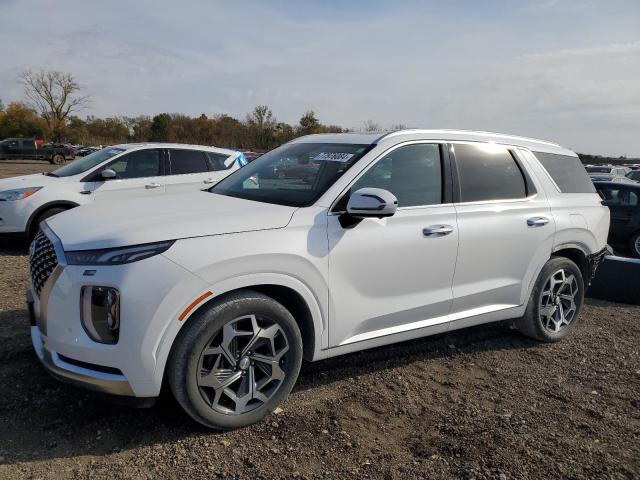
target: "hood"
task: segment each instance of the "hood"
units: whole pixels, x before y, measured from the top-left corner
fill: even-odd
[[[61,241],[65,250],[81,250],[107,248],[148,243],[174,239],[282,228],[289,223],[296,208],[234,198],[206,192],[195,192],[182,194],[163,195],[146,198],[137,198],[125,200],[98,202],[69,210],[46,221]]]
[[[22,188],[35,187],[43,187],[52,184],[59,183],[63,178],[54,177],[41,174],[33,174],[29,175],[0,179],[0,191],[3,191]]]

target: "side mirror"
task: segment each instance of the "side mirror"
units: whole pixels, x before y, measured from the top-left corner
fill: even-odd
[[[111,169],[106,169],[101,172],[101,177],[105,180],[113,179],[116,178],[116,174],[117,175],[115,171]]]
[[[369,218],[373,217],[378,218],[389,217],[395,214],[398,207],[398,200],[392,193],[385,189],[373,188],[362,188],[352,193],[347,204],[347,213],[351,216],[357,218]]]

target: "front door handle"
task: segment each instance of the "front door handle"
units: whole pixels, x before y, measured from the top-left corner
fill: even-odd
[[[203,181],[204,184],[214,184],[215,182],[215,180],[211,178],[208,178]]]
[[[549,219],[545,217],[533,217],[528,219],[527,220],[527,225],[530,227],[540,227],[545,225],[549,223]]]
[[[437,225],[433,226],[423,228],[423,235],[427,237],[438,237],[447,235],[453,232],[453,227],[446,225]]]
[[[162,186],[158,183],[152,182],[154,183],[146,184],[145,187],[147,189],[154,189],[159,187]]]

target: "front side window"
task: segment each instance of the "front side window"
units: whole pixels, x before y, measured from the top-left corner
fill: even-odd
[[[523,174],[509,150],[504,146],[492,144],[455,144],[454,149],[457,168],[458,172],[461,202],[473,202],[525,198],[527,194],[527,185]]]
[[[161,152],[157,149],[146,149],[132,152],[117,159],[105,167],[116,171],[116,179],[129,179],[151,177],[160,175],[160,164]]]
[[[206,158],[202,151],[194,150],[185,150],[171,149],[169,151],[171,166],[171,173],[175,175],[180,174],[187,174],[200,173],[209,171]]]
[[[398,207],[432,205],[442,203],[442,170],[439,144],[413,144],[400,147],[383,157],[371,168],[362,175],[351,187],[351,192],[367,187],[379,188],[387,190],[394,194],[398,200]]]
[[[125,149],[119,148],[107,147],[80,158],[68,164],[49,173],[49,175],[59,177],[66,177],[81,174],[93,168],[111,158],[124,152],[125,152]]]
[[[636,207],[639,205],[639,196],[637,191],[628,188],[616,187],[605,187],[599,188],[599,190],[606,202],[607,206]]]
[[[369,145],[334,143],[289,143],[271,151],[230,175],[209,190],[210,192],[244,199],[299,207],[311,205],[373,146]]]

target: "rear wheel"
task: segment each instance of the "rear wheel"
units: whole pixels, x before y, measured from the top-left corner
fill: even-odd
[[[516,324],[519,330],[525,335],[544,342],[555,342],[564,338],[575,328],[584,300],[584,281],[580,270],[574,262],[564,257],[552,257],[545,265],[540,273],[530,297],[528,305],[524,316],[517,320]]]
[[[60,154],[54,154],[50,161],[52,164],[59,165],[63,164],[65,160],[64,156]]]
[[[205,426],[223,430],[243,427],[259,421],[286,399],[296,381],[302,360],[302,340],[297,324],[289,311],[273,299],[257,292],[245,291],[227,297],[224,301],[196,314],[182,330],[175,342],[168,366],[168,381],[176,399],[190,416]]]
[[[631,239],[629,245],[630,251],[633,256],[637,258],[640,258],[640,232],[637,232]]]

